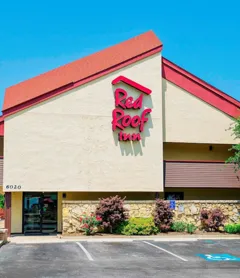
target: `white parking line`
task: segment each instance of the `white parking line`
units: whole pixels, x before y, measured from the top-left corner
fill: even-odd
[[[87,257],[90,261],[94,261],[94,260],[91,255],[85,248],[81,243],[77,242],[75,243],[83,250]]]
[[[84,241],[84,242],[88,241],[86,242],[92,242],[90,243],[95,242],[133,242],[133,240],[132,239],[118,238],[107,238],[103,239],[95,238],[92,238],[88,239],[84,239],[78,240],[79,242]]]
[[[174,238],[158,238],[154,239],[149,239],[156,242],[171,242],[169,241],[174,242],[194,242],[198,241],[198,239],[190,238],[191,239],[185,238],[179,238],[181,239],[177,238],[178,239]]]
[[[189,261],[188,260],[181,257],[169,251],[158,246],[153,244],[146,241],[142,241],[145,243],[152,246],[165,252],[171,255],[176,257],[181,260],[187,262],[185,261]]]

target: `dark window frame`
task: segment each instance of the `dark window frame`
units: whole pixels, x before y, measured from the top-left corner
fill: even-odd
[[[165,192],[164,195],[165,200],[184,200],[184,192]],[[172,197],[169,195],[174,195],[177,197],[173,198],[169,198]]]

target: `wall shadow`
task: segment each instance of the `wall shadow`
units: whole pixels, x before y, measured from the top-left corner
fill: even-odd
[[[121,154],[124,156],[132,155],[136,156],[139,155],[143,155],[143,153],[141,143],[140,141],[119,141],[118,138],[118,131],[114,131],[116,132],[111,132],[113,133],[113,137],[114,139],[115,145],[120,147]]]
[[[150,137],[150,129],[154,128],[153,127],[153,123],[152,119],[151,114],[148,114],[148,121],[146,124],[145,122],[144,131],[141,135],[142,140],[141,140],[143,148],[144,147],[146,146],[146,141],[147,137]]]

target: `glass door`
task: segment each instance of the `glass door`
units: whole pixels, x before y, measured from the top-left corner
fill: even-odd
[[[24,193],[24,202],[23,206],[24,220],[24,233],[41,233],[41,210],[42,204],[41,206],[42,199],[39,193],[32,192],[30,193]]]
[[[42,209],[42,233],[48,233],[46,234],[52,233],[56,233],[57,231],[57,193],[43,193],[43,197],[42,204],[43,204]]]
[[[44,234],[57,233],[57,193],[53,193],[31,192],[25,192],[23,200],[23,214],[24,212],[23,221],[23,229],[24,233]]]

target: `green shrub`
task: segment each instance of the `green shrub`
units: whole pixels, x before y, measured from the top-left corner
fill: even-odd
[[[193,225],[195,224],[189,223],[188,223],[186,227],[188,233],[192,234],[196,231],[197,227],[198,226]]]
[[[172,230],[178,232],[184,232],[186,229],[187,224],[185,222],[177,221],[173,223],[171,227]]]
[[[4,208],[4,202],[5,200],[4,195],[0,194],[0,208]]]
[[[148,235],[157,234],[159,231],[157,227],[156,227],[154,223],[153,218],[131,218],[126,222],[128,223],[123,224],[121,228],[122,228],[121,233],[125,235]]]
[[[123,231],[125,227],[129,224],[129,221],[128,220],[124,220],[126,221],[122,222],[119,224],[118,225],[114,230],[113,233],[116,234],[123,234]]]
[[[240,233],[240,223],[236,224],[226,224],[224,227],[225,232],[232,234],[235,234]]]

